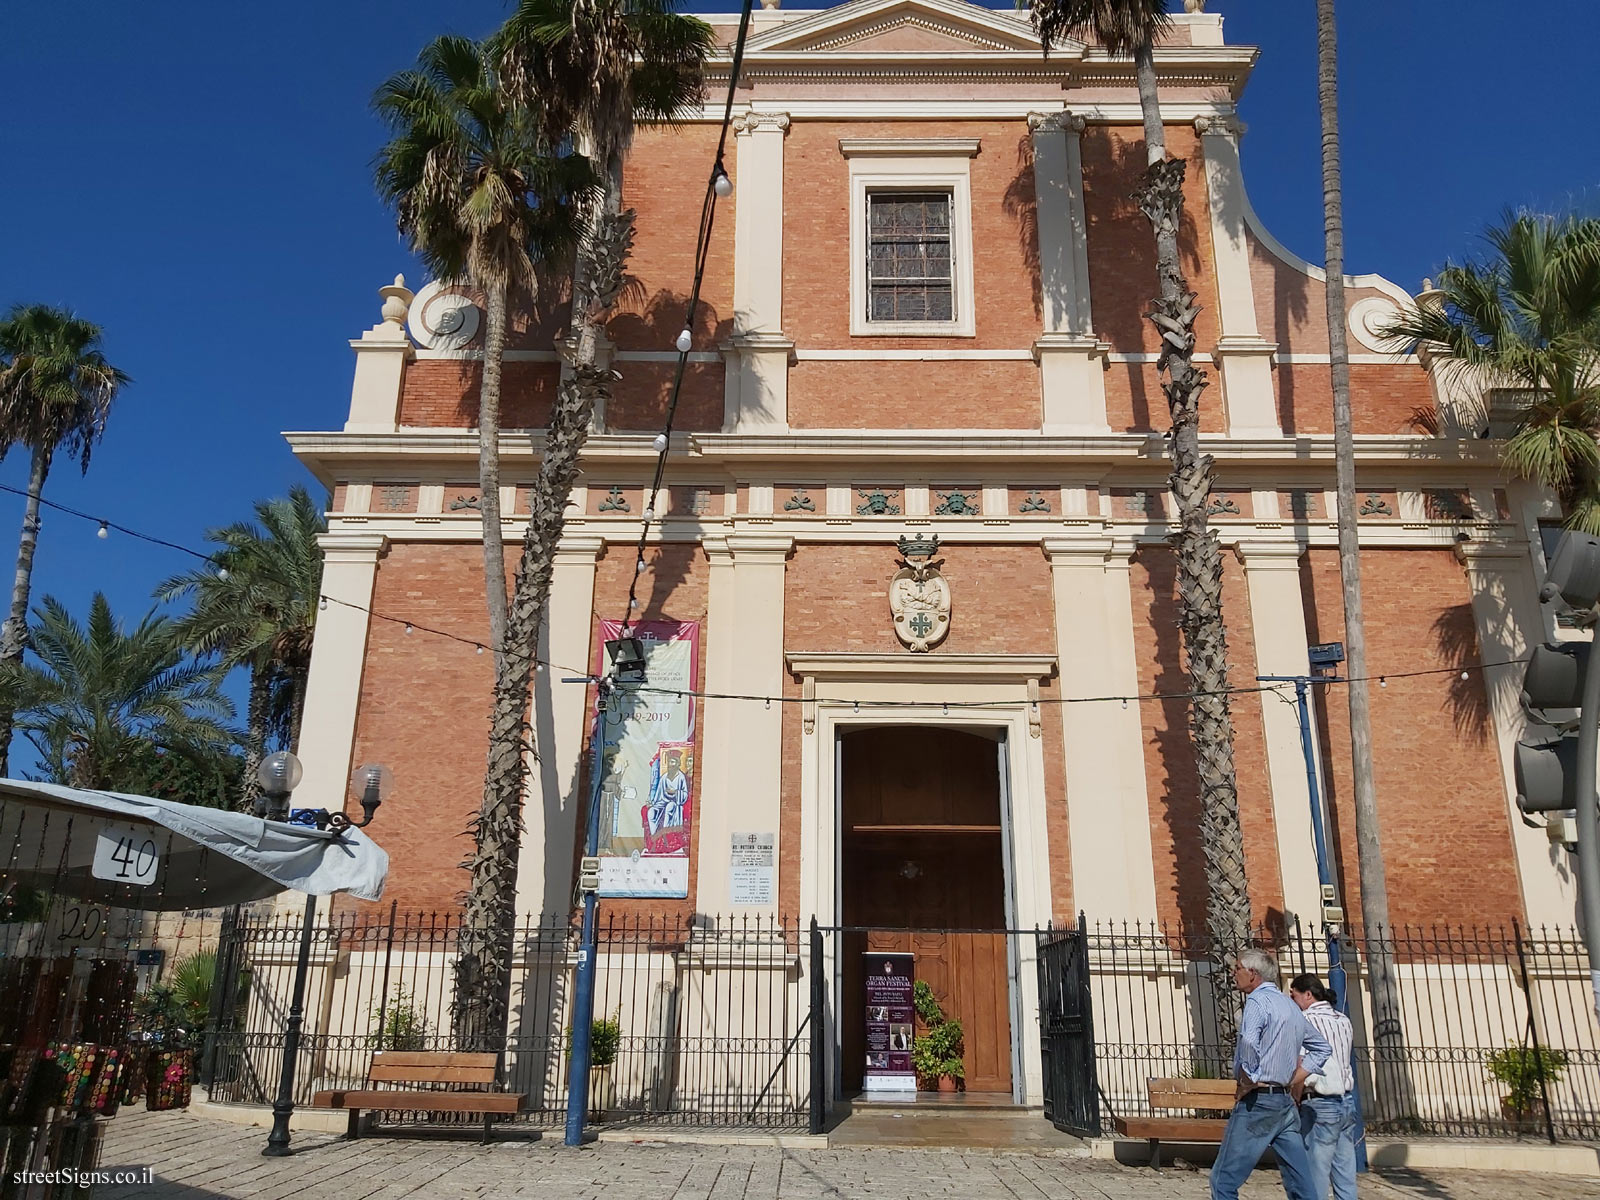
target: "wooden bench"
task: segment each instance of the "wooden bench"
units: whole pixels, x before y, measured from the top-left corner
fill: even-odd
[[[1160,1142],[1164,1140],[1187,1143],[1221,1144],[1227,1123],[1226,1119],[1153,1115],[1149,1117],[1114,1117],[1113,1124],[1117,1132],[1127,1137],[1148,1139],[1151,1144],[1151,1166],[1160,1167]],[[1148,1082],[1149,1105],[1156,1110],[1175,1110],[1231,1111],[1235,1102],[1236,1084],[1231,1080],[1172,1078],[1150,1078]]]
[[[363,1090],[320,1090],[313,1095],[312,1107],[349,1110],[348,1139],[359,1138],[361,1111],[463,1112],[483,1114],[483,1141],[489,1141],[492,1114],[513,1114],[519,1111],[526,1095],[495,1091],[497,1055],[490,1053],[378,1051],[374,1053]]]

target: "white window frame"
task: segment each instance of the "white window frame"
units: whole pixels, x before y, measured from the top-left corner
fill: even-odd
[[[865,138],[848,146],[850,173],[850,332],[852,337],[975,337],[975,314],[969,161],[978,144],[952,138],[948,152],[906,156],[895,149],[875,154]],[[868,195],[872,192],[909,192],[948,192],[952,198],[950,215],[953,321],[869,321],[868,252]]]

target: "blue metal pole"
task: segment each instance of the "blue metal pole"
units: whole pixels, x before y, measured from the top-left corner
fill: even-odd
[[[1311,803],[1319,882],[1325,885],[1332,882],[1331,869],[1328,863],[1321,798],[1312,742],[1308,697],[1310,680],[1303,677],[1296,680],[1297,702],[1303,753],[1306,765],[1308,786]],[[1337,1010],[1348,1015],[1348,981],[1337,934],[1327,932],[1330,984],[1335,994]],[[1365,1173],[1369,1167],[1364,1122],[1359,1088],[1352,1077],[1352,1090],[1356,1113],[1355,1141],[1358,1172]]]
[[[572,1041],[564,1140],[567,1146],[581,1146],[588,1102],[596,963],[596,924],[597,892],[585,888],[583,899],[584,910],[580,935],[572,1024]],[[605,719],[610,691],[609,681],[601,679],[593,732],[593,776],[585,839],[584,857],[593,857],[597,852],[602,794],[607,758],[605,751]]]

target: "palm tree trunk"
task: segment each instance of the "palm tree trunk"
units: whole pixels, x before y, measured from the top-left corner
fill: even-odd
[[[504,648],[508,601],[507,597],[500,503],[500,464],[499,449],[501,384],[507,320],[507,286],[503,281],[487,287],[485,347],[478,419],[479,437],[479,496],[491,646],[497,666]]]
[[[1337,42],[1334,0],[1318,0],[1319,92],[1322,134],[1322,167],[1325,216],[1326,299],[1333,394],[1339,551],[1344,613],[1352,767],[1362,922],[1367,938],[1368,981],[1373,1007],[1376,1081],[1379,1096],[1391,1096],[1408,1108],[1409,1082],[1405,1077],[1404,1037],[1394,963],[1384,938],[1390,933],[1389,905],[1375,789],[1362,597],[1343,265],[1342,184],[1337,107],[1338,93]]]
[[[250,668],[250,677],[247,704],[247,722],[240,802],[241,811],[253,813],[259,790],[255,774],[265,756],[271,697],[271,677],[264,663],[253,663]]]
[[[1222,592],[1221,552],[1206,511],[1213,482],[1211,457],[1199,451],[1199,401],[1208,379],[1193,363],[1195,320],[1200,310],[1183,274],[1178,243],[1186,162],[1166,157],[1152,53],[1147,45],[1134,56],[1147,142],[1158,139],[1135,199],[1154,228],[1160,291],[1147,314],[1163,338],[1159,364],[1172,422],[1170,437],[1172,468],[1169,485],[1177,504],[1176,546],[1181,628],[1191,689],[1190,726],[1201,797],[1201,835],[1207,882],[1207,929],[1219,958],[1209,974],[1223,1053],[1234,1041],[1239,1000],[1227,972],[1220,969],[1220,955],[1247,947],[1252,925],[1236,785]]]
[[[40,500],[53,456],[49,447],[42,446],[33,448],[29,483],[20,537],[9,616],[0,632],[0,665],[21,663],[28,637],[27,615],[31,586],[31,577],[40,525]],[[0,699],[0,778],[9,775],[9,748],[14,726],[14,709],[8,700]]]
[[[496,675],[483,803],[473,822],[474,852],[468,866],[471,876],[458,949],[453,1010],[457,1045],[490,1052],[504,1047],[508,1024],[517,876],[528,755],[534,751],[529,724],[529,697],[539,636],[546,615],[555,554],[565,522],[566,507],[596,406],[607,398],[613,373],[598,363],[599,336],[605,317],[616,301],[633,238],[633,211],[615,212],[615,188],[582,240],[575,280],[574,314],[579,326],[572,376],[561,385],[547,431],[509,610],[503,657]]]

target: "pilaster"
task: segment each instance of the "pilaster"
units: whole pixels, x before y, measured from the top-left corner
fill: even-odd
[[[736,151],[735,183],[734,310],[733,336],[722,346],[725,362],[725,432],[746,432],[787,429],[787,372],[794,345],[782,332],[783,155],[789,116],[780,112],[749,112],[733,120]]]
[[[702,912],[774,917],[777,913],[782,745],[782,705],[714,698],[718,694],[781,696],[784,682],[783,629],[785,564],[795,542],[790,536],[734,534],[702,539],[710,565],[706,690],[713,694],[702,707],[706,753],[698,812],[697,909]],[[771,834],[774,838],[773,893],[770,904],[733,905],[729,867],[731,839],[733,833]]]
[[[1261,694],[1262,722],[1277,842],[1277,855],[1285,907],[1305,920],[1316,921],[1321,917],[1320,883],[1316,864],[1314,828],[1303,745],[1292,687],[1286,686],[1283,692]],[[1258,675],[1299,676],[1309,674],[1308,644],[1300,570],[1303,549],[1297,541],[1243,541],[1239,545],[1249,597]],[[1322,764],[1313,738],[1313,759],[1321,793],[1325,787]],[[1325,693],[1313,690],[1312,704]]]
[[[524,915],[566,912],[572,904],[572,855],[577,844],[577,821],[587,799],[579,793],[583,776],[589,690],[583,685],[561,680],[590,670],[593,655],[591,622],[597,560],[605,551],[604,539],[597,536],[566,536],[555,550],[546,621],[541,631],[538,655],[542,665],[534,673],[530,717],[537,755],[530,755],[518,889],[518,911]]]
[[[1069,838],[1075,903],[1113,920],[1155,920],[1156,904],[1148,796],[1144,770],[1144,747],[1138,707],[1115,702],[1073,703],[1074,698],[1138,694],[1129,567],[1134,544],[1100,536],[1046,538],[1042,547],[1052,569],[1056,643],[1064,704],[1058,705],[1064,734]]]
[[[295,793],[295,807],[340,809],[344,807],[351,762],[375,578],[379,560],[389,539],[383,534],[334,532],[321,535],[317,540],[324,554],[320,593],[327,598],[317,615],[298,753],[304,767],[303,781]]]
[[[1219,339],[1213,350],[1220,372],[1230,437],[1281,437],[1271,369],[1277,345],[1259,336],[1250,267],[1245,215],[1248,210],[1237,143],[1242,128],[1235,116],[1198,118],[1194,125],[1202,137],[1218,299]]]
[[[1108,433],[1104,382],[1105,356],[1109,349],[1093,333],[1081,156],[1081,134],[1086,124],[1083,116],[1061,111],[1032,113],[1028,119],[1032,131],[1043,331],[1033,346],[1033,355],[1041,370],[1042,432],[1054,435],[1090,435]]]

